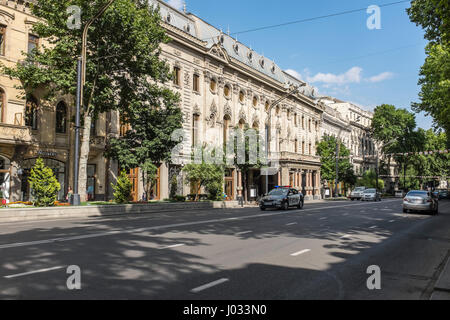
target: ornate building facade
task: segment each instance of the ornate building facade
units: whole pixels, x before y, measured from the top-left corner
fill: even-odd
[[[181,96],[181,106],[184,116],[184,130],[183,153],[187,162],[190,158],[192,147],[199,145],[221,145],[226,142],[233,128],[247,126],[261,132],[270,131],[269,158],[279,163],[278,170],[268,178],[268,189],[278,185],[290,185],[302,191],[308,200],[321,198],[320,158],[316,155],[316,145],[324,134],[339,135],[352,152],[357,173],[374,165],[369,155],[374,155],[375,146],[367,136],[371,114],[351,104],[331,98],[321,98],[313,87],[286,73],[274,62],[216,28],[195,15],[177,10],[160,0],[150,0],[152,4],[159,6],[162,23],[172,41],[162,45],[161,57],[172,67],[175,75],[173,83],[166,84]],[[69,187],[73,185],[74,131],[72,120],[74,113],[74,97],[62,97],[49,103],[42,100],[43,94],[39,90],[22,95],[15,87],[19,81],[0,74],[0,185],[5,197],[10,201],[29,200],[28,174],[37,157],[42,157],[54,171],[62,187],[58,198],[64,201]],[[112,197],[111,183],[115,182],[119,165],[104,158],[103,153],[108,137],[117,136],[121,130],[118,113],[110,112],[99,117],[92,126],[91,150],[88,163],[88,182],[84,191],[91,200],[106,200]],[[32,34],[32,26],[36,19],[30,15],[28,1],[0,1],[0,63],[10,66],[24,59],[21,52],[31,50],[43,41]],[[162,164],[152,194],[153,199],[166,199],[175,181],[178,194],[188,195],[192,192],[181,171],[182,165]],[[242,194],[242,172],[231,166],[225,173],[225,193],[228,200],[234,200]],[[254,198],[267,192],[266,178],[258,168],[248,175],[250,188],[248,198]],[[133,184],[133,199],[140,201],[143,191],[140,170],[136,168],[129,173]],[[301,87],[297,93],[289,95],[291,86]],[[287,97],[276,106],[271,104],[283,97]]]

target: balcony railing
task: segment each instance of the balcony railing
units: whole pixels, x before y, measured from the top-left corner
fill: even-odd
[[[35,142],[35,139],[31,133],[31,129],[29,127],[0,123],[0,143],[13,144],[31,144]]]

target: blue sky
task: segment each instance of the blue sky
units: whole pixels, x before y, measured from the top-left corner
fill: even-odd
[[[419,70],[425,59],[424,49],[426,42],[423,38],[423,31],[409,20],[405,10],[409,6],[409,2],[381,8],[381,30],[368,30],[366,21],[371,16],[364,11],[266,30],[237,35],[238,39],[258,52],[275,61],[282,68],[319,88],[320,93],[355,103],[369,110],[382,103],[393,104],[398,107],[410,109],[411,102],[417,101],[419,89],[417,83]],[[240,0],[219,1],[215,0],[186,0],[187,10],[199,16],[216,27],[232,33],[259,27],[304,19],[394,2],[396,0],[317,0],[313,1],[299,0],[270,1]],[[432,124],[431,118],[418,113],[417,118],[418,126],[428,129]],[[182,9],[183,0],[167,0]]]

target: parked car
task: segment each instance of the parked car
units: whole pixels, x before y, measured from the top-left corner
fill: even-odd
[[[375,189],[366,189],[363,194],[361,201],[381,201],[381,193],[379,192]]]
[[[438,190],[438,196],[439,200],[450,199],[450,192],[447,190]]]
[[[268,194],[261,199],[260,204],[260,209],[263,211],[269,208],[273,208],[287,210],[291,207],[297,207],[298,209],[302,209],[304,204],[304,197],[302,193],[295,189],[288,186],[284,187],[277,187],[269,192]]]
[[[420,191],[414,190],[416,191],[411,191],[407,194],[403,200],[403,213],[407,213],[410,211],[425,211],[430,213],[434,215],[438,215],[439,202],[437,198],[430,192],[426,191]]]
[[[363,196],[364,192],[366,189],[366,187],[362,186],[363,187],[358,187],[354,189],[351,193],[349,198],[353,201],[356,199],[357,200],[361,200],[361,199]]]

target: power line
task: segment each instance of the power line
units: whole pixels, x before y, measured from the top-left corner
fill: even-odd
[[[367,11],[367,7],[362,8],[345,11],[326,15],[309,18],[294,21],[283,23],[272,25],[264,26],[256,28],[241,31],[229,34],[234,36],[247,33],[276,28],[290,25],[313,21],[332,17],[344,15],[363,11]],[[405,0],[379,5],[379,7],[386,7],[395,5],[403,3],[410,2],[410,0]],[[203,40],[205,41],[209,39],[213,39],[215,37],[211,37]]]

